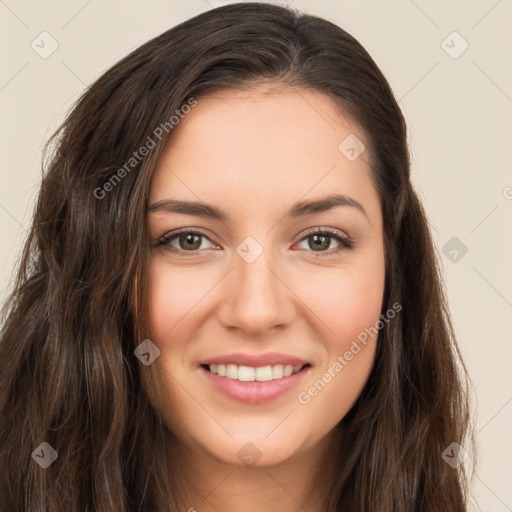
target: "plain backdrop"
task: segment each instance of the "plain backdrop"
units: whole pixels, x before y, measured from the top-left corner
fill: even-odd
[[[512,65],[512,4],[506,0],[451,1],[391,0],[384,2],[365,0],[294,0],[290,5],[338,24],[358,39],[376,61],[390,83],[408,122],[414,181],[427,210],[444,269],[447,293],[461,348],[475,386],[479,458],[472,494],[482,511],[499,512],[512,511],[512,440],[511,332],[512,304],[512,170]],[[0,97],[1,119],[0,184],[0,299],[3,303],[20,249],[28,229],[41,175],[41,148],[85,87],[122,57],[142,43],[190,17],[217,6],[232,2],[216,0],[138,0],[54,0],[38,1],[0,0]]]

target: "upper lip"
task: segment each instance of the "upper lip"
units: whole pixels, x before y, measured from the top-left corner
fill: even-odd
[[[261,354],[251,354],[235,353],[218,356],[206,359],[200,363],[201,365],[224,364],[234,364],[238,366],[260,367],[277,365],[282,364],[282,365],[301,366],[308,364],[308,362],[298,357],[281,353],[273,352]]]

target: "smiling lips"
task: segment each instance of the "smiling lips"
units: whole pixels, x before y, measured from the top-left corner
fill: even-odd
[[[311,366],[309,363],[297,357],[278,353],[268,353],[261,355],[233,354],[211,358],[202,362],[200,367],[211,385],[223,394],[235,399],[250,403],[259,403],[274,399],[288,391],[297,384]]]

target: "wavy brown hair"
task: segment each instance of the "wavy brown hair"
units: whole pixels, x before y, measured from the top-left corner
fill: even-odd
[[[332,22],[287,8],[257,3],[238,3],[207,11],[174,27],[131,52],[88,87],[44,149],[43,178],[29,233],[10,296],[3,309],[0,343],[0,509],[4,511],[178,511],[182,505],[174,480],[175,470],[162,421],[150,404],[149,396],[158,394],[151,367],[142,366],[132,351],[148,335],[144,295],[150,242],[145,219],[150,178],[172,129],[165,130],[159,140],[154,131],[185,105],[213,91],[243,89],[263,82],[327,94],[365,134],[373,182],[381,197],[386,253],[386,279],[382,313],[397,301],[403,308],[401,314],[380,332],[374,367],[360,397],[341,423],[345,437],[339,453],[342,462],[322,510],[330,512],[465,512],[469,479],[462,465],[454,470],[440,455],[453,441],[471,448],[473,439],[468,412],[468,377],[459,352],[446,301],[440,264],[424,210],[411,183],[405,119],[382,72],[357,40]],[[58,458],[45,470],[30,455],[45,440],[58,452]],[[156,146],[130,168],[124,165],[151,137]],[[120,180],[112,178],[123,165],[126,171]]]

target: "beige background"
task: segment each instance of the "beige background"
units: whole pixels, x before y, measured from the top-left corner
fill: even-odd
[[[382,2],[363,0],[293,0],[293,7],[330,19],[351,33],[366,47],[389,80],[408,122],[413,160],[413,174],[431,220],[433,232],[444,266],[448,294],[462,350],[477,391],[478,408],[477,425],[480,459],[474,484],[474,497],[482,511],[503,512],[512,510],[512,441],[511,330],[512,306],[512,170],[512,67],[510,63],[512,44],[512,4],[506,0],[457,1],[397,0]],[[0,71],[1,140],[0,203],[0,299],[3,300],[18,253],[28,228],[39,182],[42,145],[84,88],[128,51],[191,16],[229,2],[216,0],[161,1],[107,0],[52,0],[44,1],[0,0],[0,29],[2,64]],[[48,52],[54,38],[59,48],[44,60],[31,46],[32,42],[43,52],[41,37],[45,37],[44,47]],[[459,57],[453,58],[465,47],[465,41],[470,45]],[[467,247],[467,253],[462,255],[460,243]],[[45,30],[51,36],[39,36]]]

